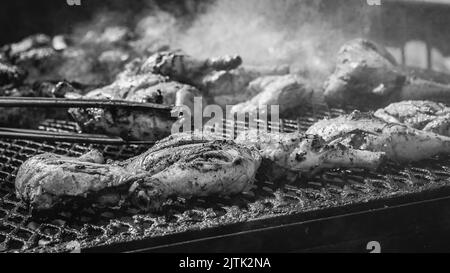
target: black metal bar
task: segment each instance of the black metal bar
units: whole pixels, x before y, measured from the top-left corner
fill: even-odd
[[[121,100],[105,100],[83,99],[70,99],[54,98],[14,97],[2,97],[0,100],[0,107],[49,107],[72,108],[70,107],[79,108],[100,108],[111,107],[130,108],[140,110],[155,110],[169,112],[174,108],[171,106],[152,103],[146,103],[136,102]]]
[[[66,142],[85,143],[98,144],[121,145],[129,144],[144,145],[150,145],[156,143],[153,141],[128,141],[123,139],[119,137],[111,137],[106,135],[90,134],[68,133],[51,132],[47,131],[34,130],[26,129],[8,128],[4,128],[0,127],[0,137],[5,138],[12,138],[25,139],[39,141],[49,141]]]
[[[173,252],[206,253],[279,252],[349,251],[368,252],[365,245],[371,241],[380,241],[383,251],[391,252],[400,251],[399,246],[388,245],[391,238],[401,239],[405,236],[409,236],[415,232],[425,233],[434,231],[438,228],[450,231],[450,218],[446,216],[450,210],[450,187],[434,191],[394,197],[389,199],[373,201],[363,204],[356,204],[300,213],[263,220],[237,224],[224,227],[189,232],[144,240],[87,249],[82,250],[86,252]]]

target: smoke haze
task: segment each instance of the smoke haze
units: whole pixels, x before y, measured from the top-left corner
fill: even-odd
[[[370,15],[366,5],[352,5],[332,4],[336,1],[310,0],[219,0],[206,2],[199,9],[197,1],[184,1],[184,10],[174,8],[177,12],[161,9],[152,1],[148,1],[141,14],[121,15],[109,12],[102,12],[95,21],[83,27],[90,30],[107,25],[128,23],[138,36],[136,46],[152,51],[166,44],[172,49],[179,49],[193,56],[204,58],[222,55],[237,54],[243,57],[244,64],[253,65],[275,65],[286,64],[291,65],[292,71],[304,74],[328,74],[332,69],[336,52],[343,43],[352,38],[364,36],[370,25]]]

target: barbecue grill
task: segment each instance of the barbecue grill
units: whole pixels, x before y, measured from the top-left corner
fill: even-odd
[[[19,166],[28,158],[39,153],[50,152],[62,155],[78,156],[94,148],[101,150],[107,158],[115,160],[126,159],[146,151],[151,145],[110,145],[39,141],[2,138],[0,142],[0,252],[99,252],[219,252],[328,251],[345,250],[368,251],[365,246],[371,241],[380,242],[384,250],[424,250],[449,249],[445,244],[450,225],[450,154],[407,165],[388,164],[379,172],[360,170],[334,169],[289,185],[259,180],[251,193],[225,198],[203,198],[191,200],[177,199],[171,200],[164,205],[163,212],[147,213],[143,214],[131,207],[125,210],[111,208],[95,210],[88,207],[75,211],[63,211],[37,217],[15,196],[14,181]],[[354,108],[349,106],[344,109],[330,108],[321,104],[315,105],[296,120],[283,120],[279,123],[269,124],[269,129],[278,128],[283,132],[304,131],[315,122],[326,117],[334,117],[351,112]],[[79,132],[78,124],[63,120],[46,120],[40,124],[39,130],[55,132]],[[233,124],[237,133],[249,127],[249,121],[243,123],[229,120],[228,124]],[[403,1],[391,1],[396,5],[411,7]],[[427,67],[433,69],[433,62],[428,58]],[[406,64],[405,53],[401,51],[401,60]],[[379,31],[378,36],[388,39],[383,31]],[[404,40],[393,44],[402,48]],[[432,232],[434,238],[425,237]]]
[[[32,217],[29,210],[14,196],[14,176],[18,168],[25,159],[38,153],[49,152],[65,155],[76,156],[93,148],[102,149],[106,157],[116,160],[127,158],[145,151],[148,147],[144,145],[121,146],[87,145],[60,142],[54,143],[4,139],[0,143],[0,173],[2,181],[0,191],[0,235],[2,251],[54,252],[79,250],[86,251],[269,251],[288,249],[292,251],[309,250],[318,250],[322,247],[344,242],[358,245],[364,240],[368,240],[417,232],[425,228],[442,228],[448,220],[443,209],[436,210],[436,206],[449,206],[450,178],[449,156],[405,166],[387,166],[382,173],[353,170],[333,170],[291,185],[277,185],[268,181],[259,181],[253,195],[242,195],[224,199],[174,200],[165,205],[164,213],[140,214],[132,208],[127,211],[110,209],[94,210],[87,208],[82,211],[70,211],[36,219]],[[285,119],[280,126],[284,132],[303,131],[316,121],[325,117],[335,117],[350,110],[329,109],[325,106],[315,106],[314,115],[303,117],[295,121]],[[77,125],[66,121],[46,120],[39,129],[55,131],[77,131]],[[236,132],[245,129],[248,124],[235,122]]]

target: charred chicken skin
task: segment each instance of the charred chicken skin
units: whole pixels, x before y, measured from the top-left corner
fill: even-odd
[[[166,76],[173,80],[199,87],[203,85],[203,81],[206,76],[212,72],[217,71],[226,71],[234,69],[238,67],[242,64],[242,59],[238,56],[227,56],[218,58],[198,59],[192,57],[184,54],[172,52],[162,52],[153,55],[145,62],[142,68],[142,72],[152,73]]]
[[[450,138],[430,132],[415,129],[406,125],[395,123],[390,123],[376,117],[369,113],[363,113],[356,111],[351,114],[342,116],[332,119],[327,119],[317,122],[308,129],[306,133],[319,136],[328,142],[333,141],[350,148],[367,151],[384,153],[387,159],[401,163],[423,160],[442,153],[450,153]]]
[[[394,103],[386,107],[387,108],[377,110],[374,114],[375,116],[384,120],[387,122],[396,123],[401,123],[420,130],[428,131],[447,136],[450,136],[450,108],[444,104],[428,101],[404,101],[402,102]]]
[[[238,143],[244,143],[251,144],[257,147],[263,159],[261,171],[268,179],[276,180],[287,179],[288,183],[296,180],[299,175],[311,176],[322,170],[336,168],[354,168],[377,169],[384,160],[384,153],[361,150],[345,146],[338,142],[330,141],[326,141],[319,136],[315,135],[307,135],[299,133],[272,133],[253,129],[239,134],[235,141]]]
[[[185,133],[171,136],[162,140],[146,152],[140,155],[122,162],[106,162],[98,151],[93,151],[77,158],[57,155],[48,153],[35,156],[26,161],[19,169],[16,179],[16,190],[17,196],[37,210],[44,210],[53,208],[58,205],[70,204],[74,202],[87,202],[94,206],[118,206],[131,203],[145,210],[156,209],[169,197],[174,196],[186,198],[216,195],[223,196],[238,194],[250,189],[254,181],[256,172],[261,162],[261,158],[257,150],[251,147],[237,144],[232,141],[217,140],[203,135]]]

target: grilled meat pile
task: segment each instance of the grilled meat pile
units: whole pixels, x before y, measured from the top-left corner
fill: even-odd
[[[28,37],[16,43],[5,46],[4,53],[10,62],[26,70],[28,75],[26,81],[31,83],[51,80],[59,80],[66,79],[70,81],[75,81],[87,85],[98,85],[109,83],[123,68],[126,62],[136,55],[135,50],[129,46],[131,33],[128,29],[121,27],[108,27],[99,33],[93,32],[88,32],[82,37],[72,37],[60,35],[52,37],[43,34],[39,34]]]
[[[362,107],[374,107],[385,106],[392,102],[407,100],[429,100],[450,101],[450,76],[429,71],[411,70],[400,67],[396,62],[394,58],[387,50],[373,42],[362,39],[356,39],[345,44],[340,50],[338,54],[337,63],[335,72],[331,75],[325,85],[325,98],[328,103],[338,105],[350,104]]]
[[[16,190],[17,196],[37,210],[44,210],[65,204],[88,203],[94,206],[119,206],[130,203],[136,205],[144,210],[157,209],[167,198],[174,196],[187,198],[220,195],[224,196],[238,194],[249,189],[254,181],[255,175],[261,161],[259,153],[253,148],[230,141],[216,140],[212,137],[187,133],[172,136],[162,140],[146,152],[138,156],[122,162],[105,162],[103,156],[96,150],[77,158],[56,155],[48,153],[35,156],[26,161],[19,169],[16,179]]]
[[[358,39],[347,43],[340,51],[336,69],[325,84],[324,99],[330,104],[350,104],[375,108],[397,102],[373,114],[356,111],[351,114],[317,122],[305,134],[295,133],[288,134],[251,130],[241,133],[235,141],[226,141],[208,134],[179,134],[168,137],[175,119],[166,112],[107,108],[70,109],[69,114],[86,133],[104,133],[134,140],[158,140],[166,137],[145,153],[122,162],[106,161],[97,150],[76,158],[46,153],[32,157],[20,167],[16,180],[16,195],[39,211],[66,205],[89,204],[93,206],[119,206],[132,204],[146,210],[157,208],[172,195],[185,198],[237,194],[249,189],[254,181],[257,170],[262,179],[293,182],[301,175],[312,175],[324,169],[341,168],[377,169],[389,160],[401,163],[426,159],[440,153],[450,153],[449,108],[434,100],[450,100],[450,77],[401,68],[386,49],[370,41]],[[125,27],[110,27],[99,31],[88,32],[75,43],[72,37],[36,35],[4,47],[0,52],[0,90],[2,96],[57,97],[133,101],[188,107],[192,112],[195,97],[202,97],[204,103],[215,103],[223,107],[232,104],[231,112],[241,114],[261,112],[260,106],[280,105],[280,117],[297,117],[302,114],[303,107],[315,102],[317,94],[308,79],[291,73],[289,67],[254,67],[242,65],[243,61],[240,56],[226,56],[217,58],[197,59],[180,52],[143,49],[133,43],[134,35]],[[0,119],[1,124],[12,123],[28,127],[47,117],[59,117],[60,112],[50,114],[40,109],[34,114],[30,109],[6,109]],[[402,101],[410,99],[429,99],[432,101]]]
[[[428,131],[447,136],[450,136],[450,108],[444,104],[430,101],[401,101],[403,102],[394,103],[386,107],[387,108],[377,110],[374,114],[375,116],[384,120],[387,122],[396,123],[402,123],[417,129]]]

